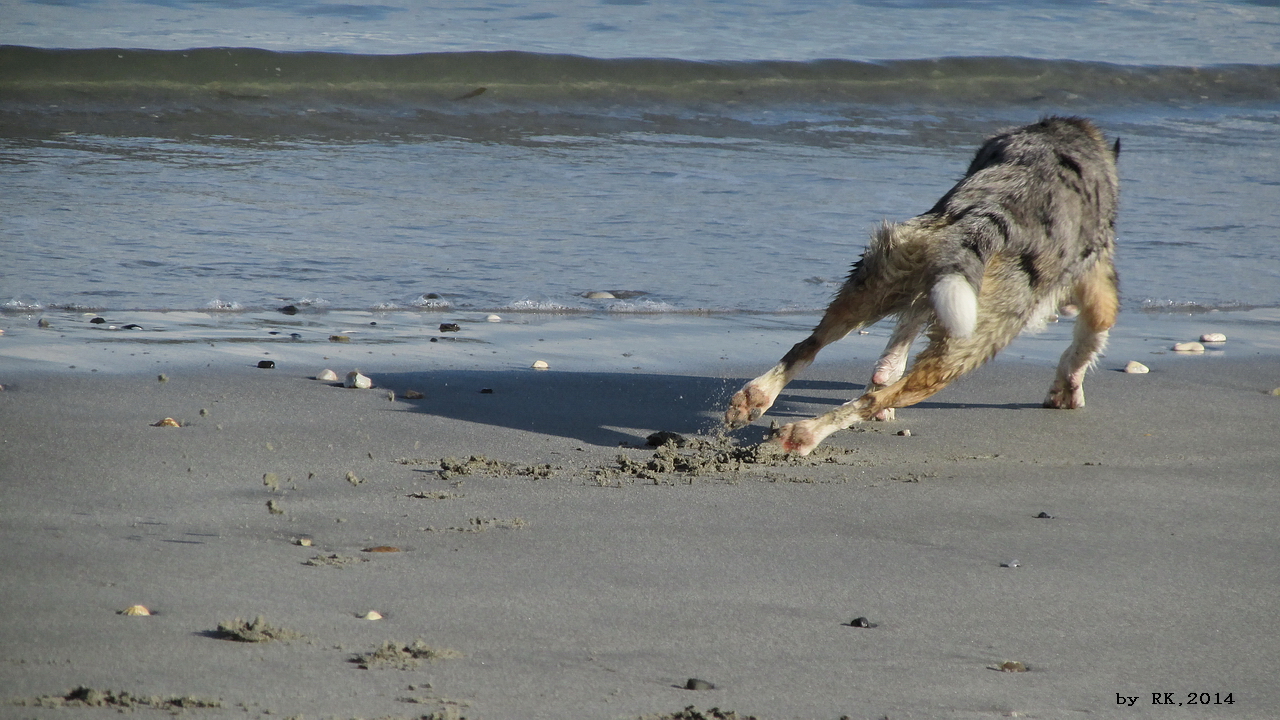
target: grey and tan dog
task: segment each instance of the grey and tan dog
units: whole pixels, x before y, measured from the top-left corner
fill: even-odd
[[[1119,141],[1109,147],[1100,131],[1087,119],[1051,117],[1031,125],[997,134],[981,146],[962,180],[925,213],[902,223],[882,225],[810,337],[795,345],[774,368],[750,382],[733,396],[724,420],[729,427],[741,427],[762,416],[788,382],[812,362],[820,349],[859,328],[896,314],[899,321],[863,395],[821,416],[780,427],[771,440],[786,451],[806,455],[831,433],[863,420],[893,418],[894,409],[923,401],[960,376],[984,364],[1028,326],[1039,326],[1066,301],[1080,308],[1071,345],[1062,356],[1044,405],[1053,408],[1083,407],[1082,379],[1104,346],[1118,310],[1117,278],[1114,263],[1118,182],[1115,162],[1120,150]],[[930,342],[904,375],[912,341],[925,328]]]

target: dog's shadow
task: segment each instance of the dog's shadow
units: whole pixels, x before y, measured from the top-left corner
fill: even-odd
[[[732,396],[748,379],[659,374],[543,371],[514,369],[490,371],[452,370],[378,374],[378,387],[395,391],[398,401],[408,404],[416,412],[461,421],[569,438],[594,445],[642,444],[650,433],[665,430],[686,434],[713,433],[722,428],[722,414]],[[787,422],[821,413],[859,396],[866,386],[855,383],[798,379],[789,385],[766,416]],[[991,404],[925,402],[915,408],[954,410],[977,407],[1015,409],[1039,406],[1021,403]],[[753,442],[761,438],[761,423],[735,432]],[[408,391],[423,393],[421,399],[408,398]]]

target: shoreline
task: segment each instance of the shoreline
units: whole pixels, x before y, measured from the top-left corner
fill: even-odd
[[[769,324],[602,320],[466,326],[458,336],[486,342],[260,344],[217,342],[213,348],[131,356],[68,337],[61,357],[6,355],[0,455],[0,577],[0,717],[62,718],[69,710],[7,704],[66,695],[77,687],[142,696],[211,698],[222,707],[185,709],[189,718],[272,717],[663,718],[693,704],[762,718],[1165,717],[1152,692],[1232,694],[1232,703],[1196,708],[1198,718],[1267,718],[1280,706],[1277,595],[1277,412],[1275,355],[1240,356],[1232,338],[1221,355],[1156,357],[1147,376],[1118,372],[1128,356],[1112,354],[1086,381],[1087,408],[1057,412],[1037,407],[1053,372],[1038,346],[1063,350],[1054,326],[888,423],[870,423],[833,435],[813,459],[766,460],[699,472],[673,471],[643,439],[651,432],[710,433],[730,393],[803,335],[805,323],[790,317]],[[786,390],[769,416],[733,436],[748,447],[776,420],[815,414],[856,394],[884,340],[875,334],[838,343]],[[221,640],[219,625],[259,617],[297,637],[261,643]],[[376,386],[358,391],[311,378],[325,365],[342,373],[357,361]],[[65,368],[78,353],[115,356],[100,368]],[[358,663],[390,640],[400,653],[362,670]],[[1166,339],[1120,335],[1119,348],[1164,346]],[[440,654],[434,661],[408,652],[419,638]],[[135,603],[157,611],[148,618],[117,614]],[[272,371],[253,367],[268,350],[279,361]],[[1021,661],[1028,672],[999,672],[1005,661]],[[692,677],[715,685],[709,690],[684,689]],[[181,428],[151,426],[173,416]]]

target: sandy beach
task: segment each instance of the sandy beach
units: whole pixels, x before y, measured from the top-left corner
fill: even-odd
[[[138,357],[91,371],[46,357],[9,353],[0,383],[0,579],[0,718],[100,717],[122,702],[144,716],[167,711],[190,717],[590,719],[704,717],[809,718],[1274,718],[1280,710],[1280,536],[1276,532],[1280,365],[1273,354],[1199,356],[1110,354],[1087,380],[1088,408],[1070,412],[1039,409],[1053,365],[1015,349],[897,419],[835,434],[811,459],[763,458],[742,450],[762,439],[769,420],[811,416],[856,394],[880,343],[825,357],[787,390],[767,419],[733,435],[738,451],[711,436],[727,396],[801,335],[793,327],[746,358],[699,336],[696,320],[671,323],[658,342],[642,327],[609,340],[618,362],[573,364],[574,347],[537,345],[547,326],[492,346],[453,344],[451,356],[423,357],[449,343],[286,347],[235,344],[198,355]],[[322,368],[363,370],[375,387],[361,391],[314,378]],[[663,429],[708,442],[663,450],[645,446],[647,435]],[[662,355],[701,343],[714,348],[676,364]],[[1146,376],[1118,371],[1135,357],[1153,368]],[[260,616],[259,641],[235,639]],[[120,614],[134,604],[150,609],[149,617]],[[535,356],[549,360],[547,372],[527,368]],[[254,366],[269,353],[275,369]]]

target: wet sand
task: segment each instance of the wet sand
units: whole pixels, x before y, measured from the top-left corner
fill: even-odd
[[[90,373],[10,361],[0,382],[0,539],[0,700],[31,702],[85,688],[140,697],[214,699],[222,707],[190,707],[187,717],[659,718],[691,705],[764,718],[1270,718],[1280,709],[1280,593],[1277,474],[1280,365],[1274,357],[1109,356],[1087,381],[1088,408],[1072,412],[1039,409],[1052,367],[1010,353],[898,418],[835,434],[812,461],[754,462],[697,473],[675,472],[644,439],[659,429],[694,436],[712,431],[728,394],[765,367],[753,358],[658,370],[631,366],[564,369],[563,357],[542,373],[503,359],[444,367],[355,345],[328,357],[281,354],[274,370],[259,370],[252,351]],[[768,423],[817,413],[856,394],[879,343],[854,360],[833,352],[792,385],[766,420],[733,435],[744,446],[759,441]],[[342,376],[358,357],[376,387],[362,391],[312,379],[327,361]],[[95,717],[104,711],[4,705],[0,717]],[[221,627],[254,624],[261,615],[261,643],[227,638]],[[1187,704],[1190,695],[1230,703],[1176,708],[1152,704],[1153,693]],[[1118,372],[1132,358],[1152,366],[1148,376]],[[135,603],[151,609],[151,617],[117,614]],[[1027,672],[1001,672],[1006,661],[1022,662]],[[668,448],[665,459],[703,451]],[[686,690],[691,677],[715,687]],[[153,427],[168,416],[182,427]]]

